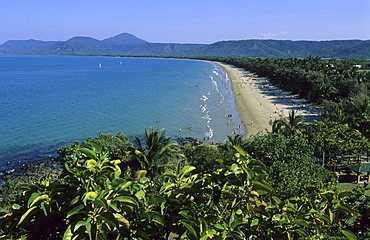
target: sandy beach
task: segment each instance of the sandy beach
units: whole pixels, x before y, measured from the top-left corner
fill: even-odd
[[[312,106],[307,102],[288,92],[283,91],[277,87],[270,84],[266,78],[259,77],[241,68],[219,62],[215,62],[224,68],[228,74],[232,84],[238,110],[247,132],[247,136],[251,136],[260,132],[265,133],[267,131],[271,132],[271,123],[276,119],[280,119],[280,117],[286,117],[292,109],[299,111],[299,114],[304,115],[306,121],[311,121],[320,119],[320,111]]]

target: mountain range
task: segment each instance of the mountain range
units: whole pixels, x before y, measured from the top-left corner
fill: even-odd
[[[341,40],[319,41],[268,40],[254,39],[249,40],[227,41],[221,41],[210,44],[190,44],[168,43],[151,43],[128,33],[123,33],[103,40],[99,40],[89,37],[74,37],[66,41],[16,40],[10,40],[0,45],[0,54],[36,54],[59,55],[113,55],[136,56],[177,56],[181,57],[198,56],[216,56],[249,57],[280,58],[316,56],[324,58],[353,58],[370,59],[370,40]]]

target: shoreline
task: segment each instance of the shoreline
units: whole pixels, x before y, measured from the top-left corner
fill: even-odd
[[[220,65],[227,73],[231,81],[233,93],[234,93],[237,109],[243,122],[247,132],[246,136],[249,137],[261,133],[271,132],[271,125],[273,121],[287,116],[291,110],[298,110],[299,114],[304,116],[306,121],[320,120],[320,111],[311,105],[305,100],[289,92],[284,91],[268,82],[267,78],[257,76],[241,68],[238,68],[232,65],[214,61],[214,63]]]
[[[299,114],[305,115],[305,120],[311,121],[320,119],[320,111],[310,106],[307,102],[288,92],[283,91],[277,87],[269,83],[266,78],[259,77],[241,68],[238,68],[232,65],[214,61],[209,61],[222,67],[227,74],[228,79],[231,81],[232,93],[234,97],[235,110],[238,111],[240,119],[244,126],[243,131],[247,137],[260,133],[271,132],[271,123],[282,116],[286,117],[292,108],[299,110]],[[54,161],[47,162],[41,161],[38,163],[33,163],[22,165],[19,161],[19,167],[15,162],[8,166],[9,170],[4,169],[0,174],[0,182],[9,179],[20,178],[25,180],[33,176],[35,171],[41,169],[46,170],[51,169],[59,173],[60,169],[57,168]],[[34,180],[46,172],[40,172]],[[43,167],[37,169],[39,164]]]

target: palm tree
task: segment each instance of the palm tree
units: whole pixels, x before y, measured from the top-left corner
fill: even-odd
[[[239,134],[237,134],[233,136],[229,135],[227,135],[228,141],[229,144],[233,146],[243,146],[244,142],[243,135]]]
[[[144,139],[145,143],[140,140],[137,136],[134,136],[134,142],[137,148],[134,154],[142,169],[146,169],[148,176],[154,176],[160,172],[159,170],[164,167],[172,160],[175,158],[183,157],[185,156],[177,151],[178,145],[176,142],[170,140],[171,137],[166,137],[164,129],[160,130],[158,129],[154,130],[151,126],[148,132],[146,128],[144,131]]]
[[[300,115],[297,115],[297,111],[293,110],[292,110],[287,118],[282,118],[274,121],[272,125],[272,132],[274,133],[278,133],[282,134],[286,136],[290,136],[299,135],[305,133],[307,129],[308,125],[308,123],[304,121],[304,116]]]
[[[364,136],[369,137],[368,132],[369,134],[370,118],[370,103],[369,96],[368,98],[367,96],[362,99],[358,101],[352,103],[356,112],[354,114],[354,124],[357,125],[357,126],[360,131]]]
[[[345,124],[348,123],[349,119],[349,113],[344,111],[343,110],[342,108],[338,107],[336,107],[334,111],[331,112],[327,115],[326,120],[336,122],[341,124]]]
[[[228,152],[235,152],[235,150],[234,146],[237,146],[244,147],[246,141],[245,141],[242,134],[237,134],[233,135],[227,135],[227,140],[223,145],[222,143],[217,146],[219,147],[217,148],[222,149]]]

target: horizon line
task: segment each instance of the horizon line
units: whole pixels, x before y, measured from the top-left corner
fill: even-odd
[[[236,41],[260,40],[264,40],[285,41],[310,41],[314,42],[333,41],[349,41],[353,40],[362,41],[366,41],[370,40],[370,39],[352,38],[348,38],[342,39],[344,38],[332,39],[322,39],[318,40],[308,39],[287,39],[265,38],[256,38],[238,39],[218,40],[214,42],[208,43],[185,42],[166,42],[148,41],[144,39],[140,38],[135,35],[130,33],[125,32],[112,36],[115,37],[122,34],[129,34],[141,40],[145,41],[149,43],[154,43],[175,44],[206,44],[206,45],[215,43],[219,42]],[[88,36],[80,36],[76,35],[76,36],[71,37],[66,40],[44,40],[32,38],[24,39],[10,39],[0,44],[1,45],[9,41],[28,41],[30,40],[48,42],[64,42],[72,39],[76,37],[79,37],[92,38],[99,41],[103,41],[104,40],[113,37],[107,37],[102,39],[98,39],[94,37]]]

